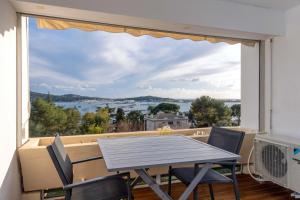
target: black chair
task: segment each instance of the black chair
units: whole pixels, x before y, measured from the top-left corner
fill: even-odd
[[[213,127],[208,140],[208,144],[236,154],[239,154],[244,137],[245,133],[241,131],[237,131],[221,128]],[[214,196],[212,184],[219,183],[233,183],[236,200],[240,200],[240,195],[237,180],[235,171],[237,162],[235,161],[227,161],[229,162],[214,163],[221,165],[222,168],[231,170],[231,174],[230,178],[223,175],[212,169],[209,169],[207,173],[199,183],[200,184],[208,184],[210,193],[211,199],[214,200]],[[175,168],[169,167],[169,183],[168,192],[171,196],[171,180],[172,176],[174,176],[186,185],[189,185],[192,180],[193,180],[194,176],[199,169],[197,163],[194,168],[190,167],[182,168]],[[198,199],[198,190],[197,186],[194,191],[194,199]]]
[[[131,193],[130,182],[130,173],[122,173],[114,175],[102,177],[99,177],[80,182],[73,183],[73,165],[98,159],[102,159],[102,157],[96,157],[78,161],[72,163],[69,157],[66,153],[63,145],[59,136],[56,135],[53,143],[47,147],[48,151],[61,180],[63,184],[63,189],[65,192],[65,200],[109,200],[132,199]]]

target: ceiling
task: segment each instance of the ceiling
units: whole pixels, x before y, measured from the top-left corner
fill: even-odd
[[[271,9],[282,10],[287,10],[297,5],[300,5],[300,0],[221,0],[223,1],[227,1],[241,4],[254,6],[257,7],[267,8]]]

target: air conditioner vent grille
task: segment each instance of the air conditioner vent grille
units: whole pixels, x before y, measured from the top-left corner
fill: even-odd
[[[266,180],[272,181],[277,183],[283,186],[287,186],[287,176],[288,166],[287,159],[288,151],[287,147],[280,145],[263,141],[260,141],[256,140],[255,145],[255,152],[257,156],[255,158],[256,172],[260,175]]]

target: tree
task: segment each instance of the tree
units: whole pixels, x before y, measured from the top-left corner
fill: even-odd
[[[109,109],[105,108],[101,108],[103,109],[98,110],[96,113],[95,117],[96,127],[100,127],[101,131],[101,133],[106,132],[109,126],[110,117],[109,113]]]
[[[67,120],[64,133],[70,135],[80,134],[80,131],[79,126],[81,118],[80,113],[77,108],[68,108],[64,110],[67,116]]]
[[[112,114],[115,112],[115,108],[113,108],[109,107],[109,104],[106,104],[105,109],[107,109],[109,114],[111,115]]]
[[[50,136],[55,134],[56,133],[64,134],[65,129],[67,121],[67,115],[61,107],[55,106],[52,102],[48,102],[40,98],[37,98],[32,104],[30,122],[30,130],[31,136]]]
[[[127,120],[122,120],[124,121],[121,121],[118,123],[116,128],[116,132],[126,132],[130,131],[130,129],[129,124]]]
[[[110,121],[109,113],[108,109],[104,108],[100,108],[96,113],[91,112],[85,113],[87,114],[83,115],[81,122],[81,129],[82,133],[97,134],[98,134],[106,132],[109,126],[109,119]]]
[[[98,133],[102,133],[107,131],[109,127],[110,117],[109,113],[109,109],[105,108],[99,108],[96,113],[92,112],[85,113],[81,118],[80,112],[75,108],[69,108],[65,109],[62,107],[56,106],[49,98],[45,100],[38,98],[32,102],[31,114],[29,126],[30,130],[31,137],[38,136],[52,136],[58,133],[62,135],[69,135],[82,134],[91,133],[89,134]]]
[[[223,101],[214,99],[210,97],[206,96],[201,96],[203,97],[198,98],[194,101],[192,103],[190,110],[195,122],[197,127],[202,127],[221,126],[230,126],[231,124],[231,109],[225,105]]]
[[[241,105],[239,104],[235,104],[231,106],[232,114],[232,116],[236,118],[237,119],[237,123],[238,127],[240,125],[241,111]]]
[[[105,107],[97,107],[96,112],[97,112],[102,109],[107,109],[109,114],[109,115],[113,115],[115,111],[115,108],[108,107],[110,106],[108,105],[110,104],[106,103]]]
[[[150,107],[149,105],[147,109],[150,114],[153,114],[154,108],[157,106],[150,105]]]
[[[116,112],[116,122],[117,124],[124,120],[125,120],[125,113],[123,109],[122,108],[118,108]]]
[[[191,112],[191,108],[187,114],[188,118],[188,119],[191,123],[190,129],[191,128],[193,128],[197,127],[197,123],[196,123],[194,115],[192,111]]]
[[[50,92],[48,92],[47,97],[47,99],[48,103],[52,103],[52,98]]]
[[[131,111],[127,114],[126,118],[128,122],[130,130],[133,131],[137,131],[142,129],[144,120],[144,116],[142,112],[137,110],[133,111]]]
[[[86,133],[92,133],[90,132],[94,133],[94,131],[92,130],[95,126],[95,113],[91,112],[89,112],[85,113],[82,117],[81,124],[81,131],[83,134]]]
[[[154,107],[149,106],[148,109],[150,112],[150,114],[156,114],[161,111],[167,113],[173,113],[171,112],[175,113],[179,112],[180,108],[180,106],[176,104],[168,103],[161,103],[156,106]]]

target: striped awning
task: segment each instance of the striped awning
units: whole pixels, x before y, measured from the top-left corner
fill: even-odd
[[[178,40],[185,39],[189,39],[195,41],[208,41],[212,43],[216,43],[223,42],[230,44],[235,44],[240,43],[249,46],[254,46],[257,41],[240,39],[222,37],[191,34],[172,32],[159,30],[155,30],[143,28],[129,27],[125,26],[105,24],[84,22],[72,20],[59,19],[37,18],[37,24],[38,28],[47,29],[57,30],[74,29],[79,29],[85,31],[104,31],[112,33],[127,33],[137,37],[139,36],[148,35],[157,38],[169,37]]]

